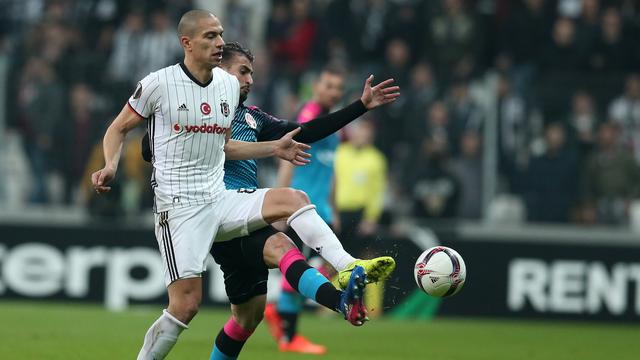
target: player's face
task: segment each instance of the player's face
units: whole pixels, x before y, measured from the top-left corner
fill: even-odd
[[[241,55],[238,55],[233,57],[229,64],[222,64],[224,70],[233,75],[238,79],[240,86],[240,103],[243,103],[247,98],[251,90],[251,87],[253,83],[253,69],[251,61],[245,56]]]
[[[322,106],[327,109],[331,109],[339,102],[343,95],[344,89],[344,79],[340,75],[327,72],[323,72],[314,87],[315,93],[315,97],[320,104]]]
[[[189,43],[193,58],[199,63],[210,65],[212,68],[220,65],[222,57],[222,48],[225,43],[222,37],[224,31],[222,26],[216,17],[211,16],[206,18],[200,19],[198,26],[194,34],[190,39]]]

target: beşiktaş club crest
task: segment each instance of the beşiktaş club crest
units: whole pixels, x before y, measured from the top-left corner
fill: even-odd
[[[248,125],[251,129],[256,129],[257,127],[257,123],[253,116],[249,113],[245,113],[245,120]]]
[[[221,104],[220,102],[220,107],[222,114],[227,118],[230,113],[230,111],[229,106],[226,100],[222,100]]]

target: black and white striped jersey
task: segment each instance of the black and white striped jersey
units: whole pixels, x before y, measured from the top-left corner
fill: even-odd
[[[239,83],[235,77],[218,68],[212,70],[213,78],[207,83],[201,83],[191,74],[182,62],[151,73],[139,82],[128,103],[135,112],[147,120],[152,154],[153,173],[151,183],[155,196],[154,211],[159,212],[174,208],[211,203],[224,190],[223,175],[225,132],[230,127],[239,99]]]

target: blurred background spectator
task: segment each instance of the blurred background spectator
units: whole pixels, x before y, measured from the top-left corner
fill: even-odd
[[[137,160],[138,145],[131,140],[114,204],[97,204],[86,188],[86,168],[101,161],[99,151],[102,133],[140,79],[148,73],[181,60],[181,51],[175,28],[181,13],[190,8],[208,8],[221,16],[226,40],[248,44],[256,55],[254,88],[248,101],[284,118],[292,118],[309,94],[312,75],[330,61],[348,68],[346,99],[359,97],[363,78],[374,73],[376,82],[392,76],[403,89],[400,100],[367,116],[373,143],[386,161],[387,200],[379,209],[392,217],[410,214],[423,219],[484,219],[489,205],[504,194],[525,206],[528,221],[627,224],[627,206],[638,196],[637,173],[640,151],[640,6],[637,1],[559,0],[392,0],[174,0],[129,2],[117,0],[0,1],[0,85],[0,202],[15,210],[27,206],[66,206],[91,209],[95,215],[146,212],[151,198],[146,176],[148,168]],[[267,187],[275,165],[267,161],[262,168]]]

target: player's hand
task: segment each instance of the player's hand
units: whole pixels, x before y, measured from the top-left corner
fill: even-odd
[[[111,168],[106,167],[93,173],[91,177],[92,183],[95,190],[98,194],[104,193],[110,191],[111,187],[107,185],[114,179],[115,175],[115,170]]]
[[[283,137],[276,141],[275,154],[276,156],[293,164],[298,166],[305,165],[310,162],[311,155],[305,152],[307,150],[311,148],[309,145],[297,142],[292,138],[302,130],[299,127],[284,135]]]
[[[371,86],[374,76],[372,74],[366,79],[362,95],[361,100],[367,109],[370,110],[382,105],[384,105],[395,101],[400,95],[400,86],[391,86],[395,80],[393,79],[388,79],[380,83],[375,86]]]

